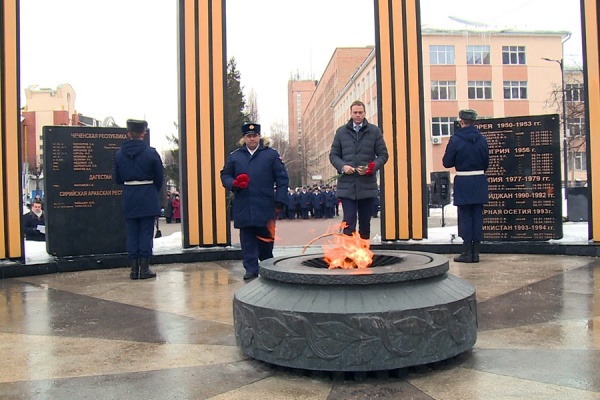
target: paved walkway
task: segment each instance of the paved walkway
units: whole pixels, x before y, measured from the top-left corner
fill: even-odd
[[[473,349],[447,362],[394,372],[390,375],[364,376],[359,381],[338,375],[302,373],[275,367],[247,358],[235,345],[232,311],[232,300],[235,290],[243,286],[241,261],[226,261],[152,266],[159,278],[145,281],[131,281],[125,268],[45,275],[0,280],[0,399],[294,399],[413,399],[420,400],[517,399],[600,399],[600,265],[596,258],[559,256],[483,254],[480,264],[459,264],[450,262],[450,272],[471,282],[477,289],[479,329],[477,341]],[[300,237],[307,225],[297,222],[296,234]]]

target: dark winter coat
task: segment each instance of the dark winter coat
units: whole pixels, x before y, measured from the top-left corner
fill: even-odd
[[[355,200],[378,197],[377,173],[388,160],[388,151],[381,132],[378,127],[364,120],[363,125],[358,133],[354,131],[352,118],[348,123],[337,130],[334,137],[329,156],[330,162],[341,175],[344,164],[355,168],[368,165],[372,161],[376,162],[374,172],[371,176],[355,174],[350,175],[344,174],[337,180],[337,190],[336,194],[338,198],[346,198]]]
[[[299,202],[301,209],[309,209],[310,207],[310,193],[303,191],[299,193]]]
[[[269,221],[275,220],[275,212],[276,202],[285,205],[287,201],[288,186],[289,180],[285,166],[277,151],[265,145],[262,139],[257,149],[252,156],[245,145],[243,145],[228,155],[224,166],[220,173],[222,184],[226,189],[234,192],[233,210],[234,228],[259,227],[266,227]],[[249,175],[249,183],[247,189],[238,189],[233,187],[233,182],[237,176],[244,173]]]
[[[297,194],[295,193],[288,192],[287,199],[287,205],[288,209],[295,210],[297,205],[298,205],[299,198]]]
[[[38,225],[45,225],[45,212],[42,212],[40,218],[31,211],[23,216],[23,223],[25,234],[26,240],[37,241],[45,241],[45,234],[37,230]]]
[[[485,138],[475,126],[466,126],[457,130],[448,142],[442,162],[445,168],[450,168],[454,167],[457,171],[486,171],[489,164],[489,154],[487,142]],[[466,176],[455,176],[454,181],[454,205],[483,204],[488,203],[488,185],[487,178],[485,174],[480,175]]]
[[[114,173],[114,179],[117,184],[123,184],[129,181],[153,181],[153,184],[137,185],[123,185],[123,209],[125,218],[137,218],[153,216],[159,216],[161,209],[159,195],[163,182],[164,173],[162,161],[157,151],[142,140],[127,140],[115,154]]]

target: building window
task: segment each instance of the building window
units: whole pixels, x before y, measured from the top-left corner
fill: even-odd
[[[369,89],[371,85],[370,80],[370,72],[367,72],[366,77],[366,82],[368,88],[369,86]]]
[[[565,100],[568,102],[583,102],[585,94],[584,91],[584,84],[565,84],[565,96],[566,96]]]
[[[527,99],[527,81],[504,81],[504,99]]]
[[[430,54],[430,65],[439,64],[455,64],[455,55],[454,46],[438,46],[432,45],[429,50]]]
[[[456,100],[456,81],[431,81],[431,100]]]
[[[468,99],[492,99],[492,88],[491,81],[468,81]]]
[[[574,153],[574,166],[575,170],[580,170],[584,171],[587,169],[586,164],[586,153],[582,152],[578,152]]]
[[[508,65],[522,65],[526,64],[526,60],[525,47],[523,46],[502,46],[502,56],[503,64]]]
[[[432,136],[437,137],[446,136],[450,136],[454,134],[454,123],[458,119],[455,117],[432,117]]]
[[[490,46],[467,46],[467,64],[490,64]]]
[[[585,134],[585,119],[583,118],[576,117],[574,118],[567,118],[567,127],[569,131],[569,136],[584,136]]]

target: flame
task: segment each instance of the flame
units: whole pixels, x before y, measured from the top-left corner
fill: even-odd
[[[323,245],[324,259],[328,264],[330,269],[340,268],[343,269],[351,269],[355,268],[362,269],[368,268],[372,262],[373,257],[373,253],[370,249],[370,243],[369,239],[362,239],[357,232],[353,232],[351,236],[340,234],[333,235],[333,241],[330,241],[329,244]]]
[[[270,237],[268,238],[262,237],[257,235],[258,240],[260,240],[268,243],[273,242],[277,239],[276,234],[276,224],[275,220],[269,220],[266,227],[270,233]]]

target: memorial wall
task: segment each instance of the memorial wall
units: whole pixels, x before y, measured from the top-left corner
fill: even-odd
[[[562,238],[562,209],[560,139],[559,115],[544,115],[491,119],[476,121],[476,125],[488,141],[490,164],[487,173],[489,188],[489,203],[484,207],[483,232],[485,241],[542,241]]]
[[[46,247],[49,254],[61,257],[84,255],[126,253],[126,235],[122,207],[122,186],[115,184],[113,177],[114,154],[127,139],[125,128],[111,128],[56,126],[43,127],[45,189],[46,235]]]

